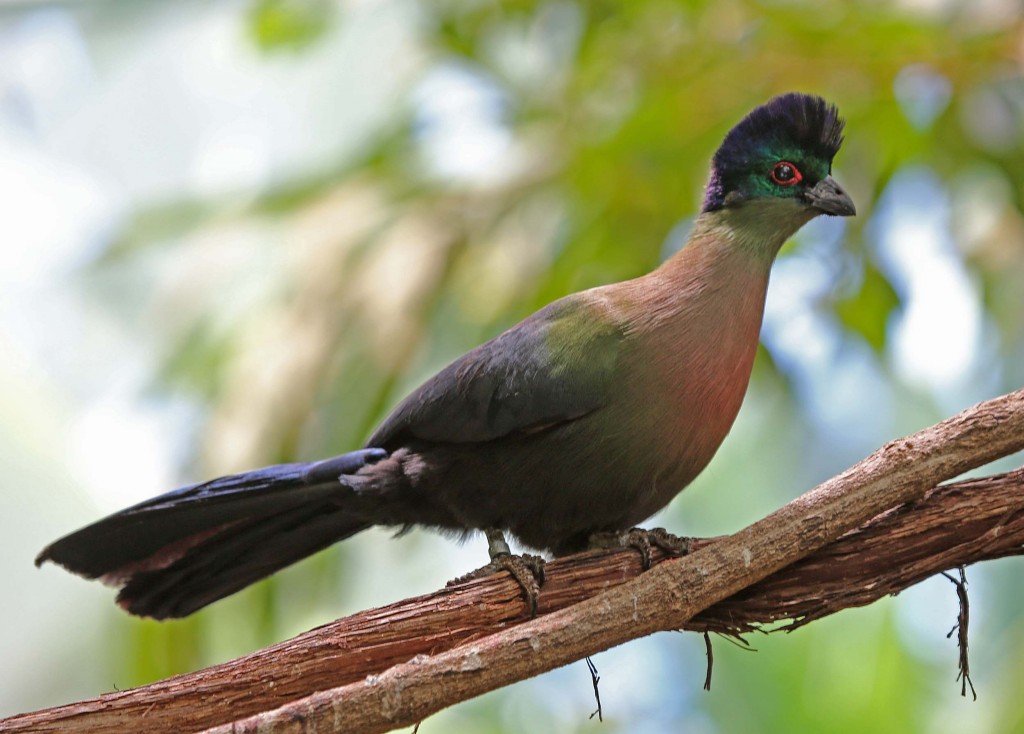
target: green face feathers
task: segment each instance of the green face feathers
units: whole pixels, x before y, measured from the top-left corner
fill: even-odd
[[[832,161],[842,143],[843,120],[839,117],[837,108],[818,96],[789,93],[774,98],[751,112],[728,133],[713,158],[711,174],[706,191],[703,211],[713,211],[747,199],[768,197],[787,198],[798,197],[830,174]]]

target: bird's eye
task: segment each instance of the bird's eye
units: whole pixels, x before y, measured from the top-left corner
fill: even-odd
[[[786,161],[779,161],[773,168],[770,175],[772,181],[777,184],[784,186],[790,186],[795,184],[802,180],[802,175],[795,165]]]

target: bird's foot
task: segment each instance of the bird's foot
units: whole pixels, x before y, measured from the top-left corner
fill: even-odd
[[[648,570],[652,563],[651,548],[656,547],[672,558],[685,555],[689,552],[690,544],[689,539],[669,533],[663,528],[654,528],[649,530],[641,528],[632,528],[626,531],[614,531],[594,533],[590,537],[588,546],[592,549],[625,548],[631,547],[640,552],[643,570]]]
[[[513,555],[510,550],[500,530],[487,530],[488,548],[491,560],[488,564],[482,567],[448,582],[447,586],[452,586],[463,582],[488,576],[505,571],[511,574],[521,588],[531,612],[531,617],[536,617],[540,588],[544,581],[546,560],[540,556],[529,554]]]

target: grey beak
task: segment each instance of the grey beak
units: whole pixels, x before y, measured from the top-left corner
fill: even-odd
[[[831,176],[827,177],[805,192],[804,197],[807,202],[822,213],[839,216],[851,216],[856,214],[855,206],[851,198]]]

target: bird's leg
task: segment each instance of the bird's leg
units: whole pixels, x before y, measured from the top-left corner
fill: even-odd
[[[472,579],[482,578],[503,571],[509,572],[521,587],[531,611],[531,617],[536,616],[540,587],[544,580],[544,572],[545,560],[540,556],[528,554],[512,555],[501,529],[489,528],[484,531],[488,542],[488,552],[491,560],[488,564],[472,572],[448,582],[448,587]]]
[[[632,528],[626,531],[614,531],[594,533],[590,537],[588,546],[592,549],[625,548],[630,546],[640,552],[643,570],[648,570],[651,565],[651,547],[655,546],[671,557],[677,557],[685,555],[689,552],[690,543],[688,538],[677,536],[668,532],[663,528],[654,528],[649,530],[641,528]]]

